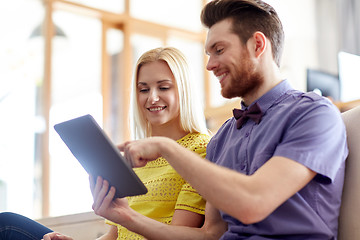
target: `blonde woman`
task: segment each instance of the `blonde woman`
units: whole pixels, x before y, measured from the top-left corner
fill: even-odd
[[[209,139],[204,119],[204,115],[199,105],[199,101],[195,101],[192,91],[185,58],[181,52],[174,48],[157,48],[144,53],[137,62],[134,77],[132,99],[132,132],[135,139],[154,136],[164,136],[175,140],[181,145],[205,157],[207,144]],[[180,225],[192,227],[202,227],[204,220],[205,201],[168,163],[165,159],[161,157],[145,166],[134,170],[147,187],[149,192],[147,194],[128,198],[128,206],[125,199],[117,199],[112,202],[113,208],[109,209],[115,215],[120,214],[125,207],[127,211],[131,211],[129,207],[136,212],[165,224]],[[142,239],[144,238],[122,226],[137,225],[136,220],[126,218],[125,223],[121,222],[118,224],[108,221],[112,226],[108,234],[102,239],[114,239],[113,236],[118,236],[118,239]],[[94,199],[94,207],[95,212],[103,201],[98,201],[102,193],[101,186],[106,193],[109,189],[105,181],[98,179],[96,187],[93,179],[92,184]]]

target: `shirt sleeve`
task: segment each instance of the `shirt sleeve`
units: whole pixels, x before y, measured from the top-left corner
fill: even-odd
[[[119,226],[119,225],[109,220],[105,219],[105,223],[109,225],[116,226],[116,227]]]
[[[293,115],[288,127],[284,134],[282,141],[276,149],[274,155],[286,157],[296,161],[302,164],[321,175],[324,179],[320,177],[315,178],[318,180],[330,182],[334,181],[336,174],[348,152],[346,142],[346,133],[344,125],[339,112],[330,102],[321,98],[305,98],[303,102],[302,100]]]
[[[198,192],[193,188],[192,188],[190,184],[186,183],[187,184],[184,184],[180,193],[179,194],[175,207],[175,209],[178,209],[185,210],[193,212],[204,215],[205,213],[205,206],[206,202]]]
[[[205,213],[205,207],[206,201],[202,197],[189,183],[185,183],[182,187],[177,200],[175,207],[175,209],[187,210],[193,212],[204,215]],[[203,158],[207,157],[206,156],[206,148],[209,138],[207,135],[198,135],[188,147],[191,150],[198,154]]]

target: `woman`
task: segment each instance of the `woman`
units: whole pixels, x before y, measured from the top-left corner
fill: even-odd
[[[135,139],[153,136],[165,136],[175,140],[181,145],[205,156],[206,147],[209,137],[203,133],[207,133],[203,115],[199,110],[195,108],[196,104],[191,93],[190,83],[187,74],[187,67],[184,56],[176,48],[157,48],[144,53],[137,62],[133,86],[132,109],[133,123],[132,127]],[[204,210],[205,202],[199,194],[161,157],[142,168],[134,169],[149,191],[146,195],[137,196],[128,198],[129,206],[139,213],[166,224],[183,225],[191,227],[201,227],[204,220]],[[117,227],[118,239],[143,239],[142,237],[118,225],[107,221]],[[95,200],[93,209],[96,209],[98,204]],[[118,199],[121,205],[126,203],[122,200]],[[95,185],[92,180],[93,196]]]
[[[137,62],[133,84],[132,103],[132,136],[136,139],[153,136],[164,136],[176,140],[181,145],[205,157],[206,146],[209,139],[206,128],[203,114],[199,105],[199,101],[194,100],[187,71],[187,65],[183,54],[175,48],[156,48],[143,54]],[[201,227],[204,221],[204,215],[205,201],[162,157],[142,168],[134,169],[148,189],[148,193],[144,195],[131,197],[124,199],[117,199],[113,202],[134,211],[165,224],[182,225],[192,227]],[[143,239],[143,237],[113,222],[107,221],[111,226],[109,232],[99,239]],[[94,198],[94,203],[93,207],[96,212],[101,203],[97,201],[102,188],[107,191],[109,187],[100,177],[95,185],[95,179],[89,179]],[[45,235],[43,239],[71,239],[71,238],[54,232]]]

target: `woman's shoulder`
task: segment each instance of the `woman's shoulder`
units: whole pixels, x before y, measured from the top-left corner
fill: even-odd
[[[207,142],[209,141],[211,137],[209,135],[201,133],[195,132],[193,133],[189,133],[180,139],[176,141],[181,144],[184,143],[190,142],[191,143],[198,143]]]
[[[208,143],[210,140],[210,136],[206,134],[198,133],[190,133],[185,136],[177,141],[179,144],[191,150],[195,151],[198,149],[206,149],[206,147]]]

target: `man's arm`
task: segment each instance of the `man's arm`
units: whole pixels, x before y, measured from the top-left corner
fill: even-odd
[[[310,182],[316,173],[299,163],[290,159],[282,157],[273,157],[265,164],[257,170],[257,172],[250,176],[245,175],[230,169],[218,166],[208,161],[205,161],[194,153],[182,147],[170,139],[162,137],[155,137],[132,142],[128,142],[118,147],[124,151],[126,158],[130,160],[134,166],[143,166],[148,161],[152,160],[162,155],[180,175],[186,180],[209,202],[216,208],[221,210],[233,216],[245,224],[249,224],[261,221],[265,218],[284,202]]]

